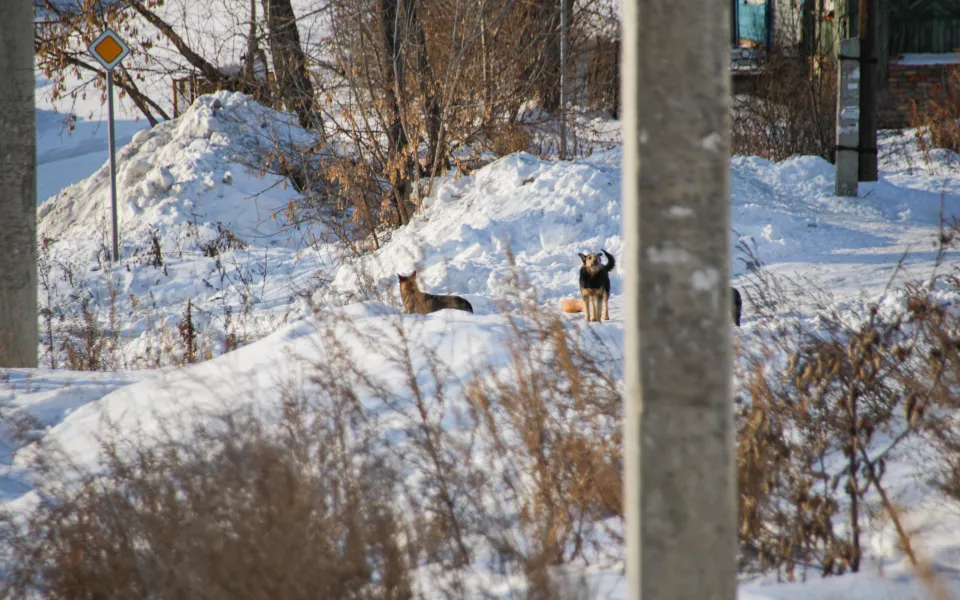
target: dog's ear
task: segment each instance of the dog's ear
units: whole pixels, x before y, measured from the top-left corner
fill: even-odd
[[[586,264],[587,259],[587,255],[586,255],[582,253],[578,253],[579,257],[580,257],[583,264]]]
[[[417,271],[415,269],[408,277],[408,279],[416,279],[417,275]]]
[[[398,273],[397,275],[400,282],[402,282],[406,280],[406,278],[402,275]]]

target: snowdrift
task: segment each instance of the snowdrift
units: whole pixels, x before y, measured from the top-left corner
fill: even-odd
[[[214,324],[226,306],[236,307],[239,287],[252,293],[251,316],[264,319],[263,338],[237,350],[185,369],[65,376],[61,371],[13,371],[0,386],[0,399],[38,418],[46,441],[60,445],[79,464],[93,465],[98,452],[97,439],[109,427],[130,438],[155,435],[166,421],[192,422],[229,407],[250,406],[274,420],[291,385],[308,395],[310,362],[322,360],[330,336],[346,341],[363,358],[358,366],[377,372],[401,392],[404,374],[386,366],[371,339],[389,343],[397,322],[409,328],[420,344],[442,356],[454,379],[466,379],[481,358],[496,365],[507,362],[514,272],[538,303],[559,310],[557,300],[577,295],[578,252],[605,249],[621,259],[623,248],[620,214],[620,149],[568,162],[542,160],[528,154],[509,155],[468,175],[443,179],[408,226],[396,230],[376,253],[343,265],[327,260],[333,248],[301,248],[301,239],[286,232],[271,217],[294,196],[278,177],[261,178],[248,169],[279,143],[302,142],[306,134],[286,115],[265,109],[234,93],[202,97],[182,118],[137,134],[117,155],[121,237],[129,255],[157,235],[168,254],[164,270],[131,259],[115,272],[123,333],[133,341],[127,350],[136,352],[146,325],[134,314],[133,298],[153,297],[168,321],[177,319],[187,298]],[[906,266],[928,265],[941,216],[960,215],[960,177],[917,172],[902,165],[887,166],[876,184],[862,184],[860,198],[833,197],[833,167],[818,157],[798,157],[779,163],[737,156],[731,160],[731,249],[746,243],[773,271],[821,278],[839,298],[853,299],[883,288],[906,247],[916,250]],[[80,283],[93,299],[107,295],[96,252],[109,235],[109,173],[106,164],[88,178],[63,190],[40,207],[40,231],[74,254]],[[807,586],[745,587],[742,598],[781,598],[920,594],[916,580],[879,580],[865,574]],[[425,292],[462,294],[473,304],[476,314],[446,311],[425,316],[399,314],[396,275],[418,269]],[[227,249],[218,257],[178,256],[174,250],[189,235],[215,237],[218,222],[247,242],[247,249]],[[622,355],[622,269],[612,274],[611,322],[590,326],[599,343],[612,352],[612,370]],[[25,465],[5,455],[0,468],[0,491],[4,502],[28,504],[31,496]],[[626,589],[616,570],[600,570],[589,575],[604,597],[626,598]],[[337,315],[353,323],[348,330],[314,317],[297,294],[310,289],[324,316]],[[898,551],[879,533],[871,552],[881,560],[899,560]],[[743,255],[734,250],[733,280],[744,274]],[[229,264],[241,278],[226,281],[215,265]],[[586,328],[581,315],[567,315],[571,328]],[[448,407],[452,415],[465,407],[453,396]],[[315,280],[330,278],[330,286],[318,292]],[[422,357],[417,357],[415,372],[424,377]],[[744,326],[749,331],[753,317],[745,309]],[[475,577],[493,576],[478,565]],[[377,295],[383,302],[353,302]]]
[[[207,235],[215,235],[217,221],[243,238],[276,235],[280,229],[273,217],[295,194],[279,176],[261,177],[257,171],[268,154],[292,143],[307,143],[307,135],[289,115],[268,109],[237,93],[219,92],[199,98],[181,118],[136,133],[128,144],[117,150],[117,202],[122,254],[127,255],[142,248],[149,232],[156,230],[163,241],[174,245],[187,223],[196,224]],[[96,172],[79,183],[69,186],[42,204],[39,209],[39,235],[63,241],[86,242],[110,238],[110,164],[104,163]]]
[[[503,295],[512,278],[511,254],[519,273],[545,302],[577,296],[578,252],[598,252],[602,247],[620,258],[623,248],[620,211],[620,149],[569,162],[543,161],[525,153],[507,156],[465,177],[445,180],[407,227],[395,232],[390,242],[368,258],[340,269],[333,284],[342,293],[359,293],[362,284],[371,278],[384,294],[396,286],[396,274],[420,269],[420,280],[428,289],[467,294],[481,312],[495,311],[494,301]],[[861,198],[844,199],[833,196],[833,166],[819,157],[798,157],[779,163],[753,157],[733,157],[731,164],[732,225],[731,238],[734,276],[745,272],[740,243],[746,244],[768,265],[852,263],[881,263],[881,271],[889,274],[890,256],[866,257],[867,252],[899,253],[908,245],[928,247],[940,217],[942,200],[944,215],[960,213],[960,197],[942,193],[942,184],[932,177],[906,188],[882,177],[878,183],[864,184]],[[622,293],[621,266],[610,275],[614,298]],[[882,272],[869,283],[882,286]],[[930,258],[922,252],[917,261]]]

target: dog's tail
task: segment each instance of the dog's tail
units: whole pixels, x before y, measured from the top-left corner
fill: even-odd
[[[454,308],[472,313],[473,313],[473,309],[471,304],[466,299],[459,296],[454,296]]]
[[[741,324],[742,304],[742,297],[740,292],[736,287],[731,287],[733,299],[732,310],[732,316],[734,324],[739,328]]]
[[[614,256],[608,252],[604,249],[602,249],[602,253],[603,252],[607,259],[607,263],[603,267],[604,272],[610,272],[615,268],[616,262]]]

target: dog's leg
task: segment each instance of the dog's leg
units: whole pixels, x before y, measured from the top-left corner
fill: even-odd
[[[594,304],[593,319],[594,322],[601,322],[601,318],[602,314],[601,309],[601,296],[594,294],[592,298]]]
[[[590,314],[590,296],[586,294],[582,294],[582,299],[584,304],[585,320],[587,322],[591,321]]]
[[[603,313],[603,318],[606,320],[610,320],[609,313],[609,308],[608,304],[609,300],[609,291],[604,290],[602,295]]]

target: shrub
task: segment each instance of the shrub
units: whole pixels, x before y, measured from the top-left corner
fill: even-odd
[[[827,59],[820,59],[815,70],[805,58],[790,55],[783,48],[771,53],[764,65],[763,73],[755,77],[755,89],[749,94],[735,96],[733,102],[732,153],[740,155],[754,155],[777,161],[796,155],[818,155],[832,162],[834,155],[836,111],[836,70]]]

